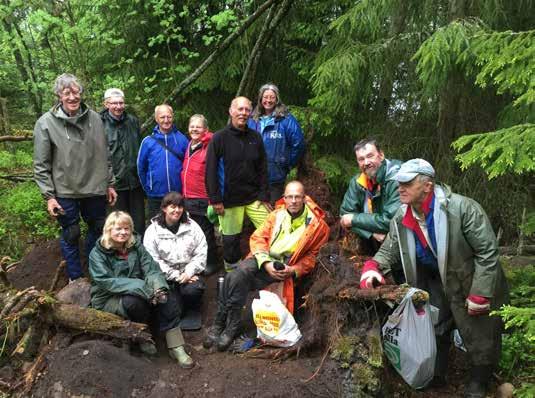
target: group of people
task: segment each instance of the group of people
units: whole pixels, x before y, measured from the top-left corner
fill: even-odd
[[[404,163],[386,158],[377,141],[365,138],[353,147],[361,173],[352,178],[340,208],[340,224],[357,235],[362,248],[366,249],[373,257],[364,264],[361,275],[360,288],[371,289],[386,283],[405,283],[430,293],[430,304],[438,308],[438,317],[434,325],[437,347],[434,377],[431,384],[438,387],[445,385],[453,329],[458,329],[468,353],[470,364],[469,378],[463,395],[468,398],[484,398],[488,384],[500,358],[502,326],[500,318],[488,314],[508,302],[508,286],[499,260],[498,243],[489,219],[480,205],[472,199],[453,193],[447,185],[436,182],[435,169],[424,159],[412,159]]]
[[[125,112],[124,93],[115,87],[104,92],[105,108],[99,115],[80,101],[83,88],[75,76],[65,74],[58,77],[54,87],[59,102],[36,122],[34,134],[34,175],[51,215],[62,225],[61,248],[71,281],[82,276],[78,243],[80,235],[80,215],[87,224],[86,252],[89,256],[92,306],[138,322],[148,322],[155,313],[160,331],[165,332],[169,351],[182,367],[191,367],[194,363],[185,350],[179,322],[186,307],[199,307],[205,284],[202,276],[217,271],[218,264],[212,219],[217,217],[222,238],[224,266],[227,272],[214,323],[205,333],[204,346],[226,351],[240,332],[241,312],[249,291],[267,288],[277,291],[290,313],[295,307],[294,286],[314,268],[317,254],[330,235],[322,210],[306,193],[300,181],[285,182],[290,171],[303,155],[305,146],[301,127],[281,101],[278,88],[270,83],[261,87],[255,109],[247,97],[234,97],[229,108],[230,124],[212,135],[204,115],[192,115],[188,124],[189,140],[173,125],[173,109],[165,104],[155,107],[156,127],[142,142],[138,119]],[[354,232],[372,258],[363,265],[360,287],[367,290],[385,283],[407,283],[430,292],[430,303],[440,310],[435,329],[438,350],[433,385],[445,384],[452,330],[459,329],[472,364],[465,397],[483,397],[500,354],[501,326],[499,319],[488,315],[508,300],[508,288],[499,262],[496,238],[485,212],[476,201],[451,192],[448,186],[437,183],[433,166],[421,158],[403,162],[387,159],[377,141],[365,138],[353,147],[360,173],[351,179],[340,209],[340,226]],[[257,228],[250,238],[250,253],[244,260],[240,240],[245,214]],[[150,224],[145,231],[145,195],[148,205]],[[153,344],[142,344],[142,351],[156,353]]]

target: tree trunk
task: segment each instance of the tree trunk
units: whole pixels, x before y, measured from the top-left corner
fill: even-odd
[[[173,102],[178,95],[190,85],[197,80],[208,67],[237,39],[269,8],[275,3],[281,0],[267,0],[244,22],[240,28],[227,37],[219,47],[213,52],[187,77],[161,102],[168,103]],[[141,131],[145,131],[153,121],[152,117],[145,120],[141,127]]]

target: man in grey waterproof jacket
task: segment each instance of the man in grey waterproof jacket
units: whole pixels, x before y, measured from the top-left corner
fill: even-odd
[[[352,177],[340,207],[340,223],[342,227],[349,229],[358,235],[365,249],[373,255],[378,249],[388,232],[390,220],[400,206],[397,181],[393,178],[402,163],[398,160],[386,159],[376,140],[368,138],[360,141],[354,146],[354,150],[358,165],[361,173]]]
[[[117,88],[110,88],[105,91],[104,98],[104,108],[100,113],[107,137],[115,178],[114,186],[117,193],[117,201],[114,207],[108,211],[115,210],[128,212],[133,219],[135,231],[143,237],[145,226],[144,193],[137,172],[137,158],[141,141],[141,133],[138,118],[125,111],[125,99],[123,91]]]
[[[80,230],[79,221],[81,216],[88,226],[85,247],[86,256],[88,256],[104,226],[106,201],[113,205],[116,199],[116,193],[113,187],[114,179],[107,141],[100,115],[87,107],[81,100],[83,88],[75,76],[68,74],[62,74],[55,80],[54,91],[58,98],[58,103],[38,119],[34,128],[34,170],[35,180],[47,204],[48,213],[58,221],[62,228],[60,243],[62,253],[67,265],[67,271],[70,281],[83,276],[80,261],[79,244]]]
[[[422,159],[412,159],[402,165],[395,178],[399,183],[400,200],[402,204],[390,223],[390,231],[381,247],[373,259],[366,262],[362,271],[360,288],[371,288],[375,285],[385,283],[383,276],[401,267],[408,284],[430,292],[430,303],[439,309],[438,319],[435,325],[435,332],[437,339],[437,356],[433,384],[438,385],[445,384],[449,349],[451,341],[451,332],[456,326],[467,349],[470,362],[470,377],[465,390],[465,397],[484,397],[492,372],[500,359],[502,325],[499,316],[489,316],[489,312],[499,308],[508,301],[508,286],[498,258],[498,244],[489,219],[480,205],[472,199],[454,193],[445,185],[435,184],[435,171],[429,163]]]

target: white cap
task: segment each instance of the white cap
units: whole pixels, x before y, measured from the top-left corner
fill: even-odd
[[[104,100],[116,96],[123,97],[124,99],[124,95],[123,91],[117,88],[110,88],[106,90],[104,94]]]
[[[400,182],[405,183],[410,181],[415,178],[419,174],[428,176],[434,179],[435,175],[435,171],[430,163],[423,159],[415,158],[417,159],[412,159],[402,164],[394,179]]]

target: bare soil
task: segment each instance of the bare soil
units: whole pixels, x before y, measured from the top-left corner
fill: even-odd
[[[210,352],[202,348],[203,330],[210,325],[215,314],[216,274],[207,279],[208,286],[203,303],[203,328],[199,331],[184,333],[188,350],[195,362],[195,368],[187,370],[182,369],[168,357],[163,336],[156,336],[159,353],[158,357],[149,359],[129,344],[108,340],[94,336],[74,336],[46,357],[47,367],[33,388],[31,396],[40,397],[182,397],[335,397],[346,396],[349,373],[328,357],[321,363],[325,353],[320,349],[301,353],[300,357],[281,361],[245,358],[231,353]],[[17,288],[21,289],[32,285],[48,290],[60,260],[59,243],[55,241],[36,245],[15,270],[9,273],[9,278]],[[386,396],[397,397],[435,397],[440,398],[461,396],[467,366],[465,357],[457,350],[452,358],[454,365],[450,373],[451,384],[443,389],[414,392],[409,389],[391,368],[387,367],[383,381],[389,385]],[[244,324],[251,326],[251,314],[245,316]],[[59,288],[67,282],[63,275]]]

